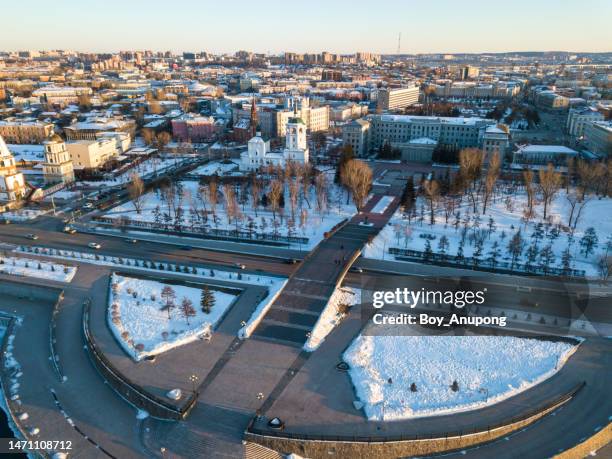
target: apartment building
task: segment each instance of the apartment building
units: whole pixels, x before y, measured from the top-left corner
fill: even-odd
[[[48,123],[36,121],[0,121],[0,135],[4,138],[7,143],[22,144],[40,144],[50,137],[53,132],[54,127],[52,123]]]
[[[383,88],[378,91],[377,109],[380,111],[389,111],[400,110],[415,104],[419,102],[419,89],[416,85],[412,87],[402,88]]]

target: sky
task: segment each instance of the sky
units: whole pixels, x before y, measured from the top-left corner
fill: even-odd
[[[285,51],[350,53],[361,51],[395,54],[401,32],[401,53],[438,53],[532,51],[612,52],[612,0],[522,0],[490,1],[476,0],[305,0],[299,1],[261,0],[257,1],[159,0],[23,0],[1,2],[0,50],[65,49],[87,52],[111,52],[130,49],[148,49],[156,51],[207,51],[217,53],[229,53],[241,50],[275,54]]]

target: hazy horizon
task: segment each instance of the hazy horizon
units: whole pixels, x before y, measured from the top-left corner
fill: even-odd
[[[464,2],[441,0],[434,6],[406,1],[381,0],[375,4],[361,0],[312,1],[307,4],[291,7],[281,0],[271,0],[257,4],[243,0],[235,0],[228,9],[219,9],[219,2],[184,0],[176,0],[170,4],[159,0],[133,1],[110,0],[85,5],[77,0],[66,0],[50,7],[47,1],[34,0],[3,5],[4,22],[0,34],[0,46],[4,51],[65,49],[86,52],[116,52],[122,50],[148,49],[158,51],[206,51],[217,54],[232,53],[242,49],[259,53],[278,54],[282,52],[317,53],[324,51],[341,54],[349,54],[360,51],[395,55],[401,32],[401,54],[472,54],[514,52],[611,52],[612,30],[609,25],[612,14],[612,2],[601,0],[579,2],[575,0],[541,1],[516,0],[501,8],[483,0]]]

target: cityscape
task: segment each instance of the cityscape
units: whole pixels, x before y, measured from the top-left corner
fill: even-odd
[[[0,456],[58,459],[201,458],[271,459],[376,458],[612,458],[612,114],[612,5],[605,2],[517,2],[504,17],[488,3],[421,5],[384,0],[379,4],[312,1],[309,5],[235,2],[227,13],[211,2],[104,2],[87,8],[71,0],[55,5],[51,24],[42,2],[5,5],[0,50]]]

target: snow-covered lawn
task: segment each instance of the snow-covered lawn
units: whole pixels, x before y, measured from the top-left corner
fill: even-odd
[[[208,176],[218,174],[216,175],[221,175],[238,170],[238,164],[231,161],[214,161],[199,167],[189,173],[192,175]]]
[[[316,194],[313,186],[307,202],[302,203],[303,214],[298,206],[292,219],[289,191],[285,190],[285,205],[283,211],[274,213],[268,208],[259,207],[256,211],[252,207],[249,195],[245,196],[246,200],[241,203],[238,195],[238,218],[228,217],[227,206],[222,196],[223,190],[219,187],[219,202],[215,210],[216,220],[212,215],[209,202],[204,209],[199,182],[195,181],[186,181],[180,182],[182,186],[182,196],[175,196],[176,208],[180,207],[181,223],[188,229],[193,228],[195,232],[201,231],[202,227],[211,230],[238,230],[246,233],[257,234],[303,237],[308,239],[308,243],[300,244],[303,249],[312,248],[324,237],[324,233],[345,218],[352,216],[355,212],[355,205],[346,202],[346,193],[339,187],[333,184],[333,174],[328,181],[326,209],[319,213],[316,207]],[[132,203],[128,202],[113,208],[104,215],[109,218],[118,218],[126,216],[133,221],[142,221],[173,226],[177,220],[174,209],[158,190],[143,196],[143,206],[141,213],[137,213]]]
[[[361,302],[361,290],[344,287],[340,287],[335,290],[318,319],[308,339],[303,347],[306,351],[311,352],[317,349],[325,340],[329,334],[340,322],[346,314],[346,310],[351,306]]]
[[[19,276],[30,277],[45,279],[61,282],[71,282],[77,271],[77,267],[70,266],[34,259],[15,257],[0,257],[0,273]]]
[[[107,180],[95,181],[83,181],[78,183],[81,185],[96,187],[121,185],[131,181],[131,175],[135,172],[142,178],[146,178],[153,175],[161,173],[171,168],[175,167],[185,160],[186,158],[179,155],[162,158],[154,157],[145,160],[131,169],[128,169],[116,176]]]
[[[214,296],[215,302],[209,313],[205,313],[200,306],[200,301],[203,290],[199,288],[166,284],[156,281],[122,276],[113,272],[111,280],[108,315],[110,326],[117,339],[126,351],[137,361],[148,355],[155,355],[196,340],[206,335],[210,334],[235,299],[236,295],[210,289],[210,293]],[[164,309],[166,302],[162,295],[162,291],[167,285],[171,288],[175,296],[171,303],[174,305],[170,310]],[[185,299],[191,302],[193,316],[187,317],[180,307]]]
[[[395,420],[445,414],[476,409],[493,404],[526,390],[548,378],[558,371],[577,347],[569,343],[503,336],[369,336],[359,335],[343,355],[350,368],[349,373],[356,391],[357,398],[363,403],[366,416],[371,420]],[[453,391],[454,380],[457,385]]]
[[[549,207],[550,225],[542,221],[543,205],[539,202],[535,207],[536,217],[527,223],[522,220],[526,199],[525,194],[520,192],[507,196],[497,197],[487,210],[486,214],[482,216],[482,204],[478,206],[479,214],[477,222],[467,198],[454,212],[460,214],[459,220],[452,214],[446,224],[443,206],[441,204],[435,212],[436,224],[430,225],[429,210],[425,201],[419,198],[415,207],[417,215],[411,221],[398,210],[389,223],[364,250],[363,257],[382,259],[384,250],[386,259],[394,259],[387,251],[391,247],[424,251],[428,240],[422,236],[429,235],[435,238],[430,240],[431,248],[434,253],[440,253],[440,240],[445,235],[449,243],[445,253],[453,256],[457,255],[463,231],[467,224],[466,239],[463,249],[464,257],[472,257],[476,248],[472,236],[480,232],[484,234],[484,243],[480,260],[487,260],[491,255],[496,242],[499,252],[497,261],[510,262],[508,243],[519,228],[525,244],[517,263],[525,263],[529,247],[534,243],[533,233],[538,223],[542,223],[542,235],[539,239],[535,265],[541,264],[540,254],[543,248],[550,244],[553,255],[551,267],[562,268],[562,255],[568,244],[568,234],[566,230],[570,210],[565,191],[561,190]],[[598,276],[597,258],[606,253],[606,244],[612,241],[612,198],[593,198],[585,206],[578,222],[570,248],[571,261],[570,268],[585,271],[587,276]],[[580,242],[588,227],[594,227],[599,242],[588,256],[583,253]],[[493,222],[493,231],[489,232],[490,217]],[[422,204],[424,204],[422,222],[420,217]],[[555,238],[556,227],[561,228]]]

